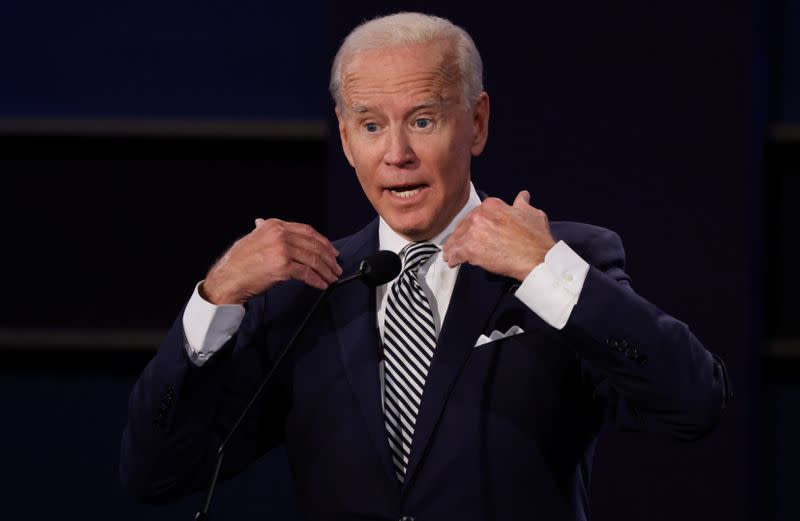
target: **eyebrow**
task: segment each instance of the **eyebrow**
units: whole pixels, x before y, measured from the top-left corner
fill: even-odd
[[[442,99],[438,98],[430,98],[432,99],[425,100],[415,105],[410,109],[409,114],[420,110],[435,107],[441,107],[444,103]],[[353,113],[360,114],[368,113],[372,111],[372,107],[362,104],[356,103],[351,105],[350,109]]]
[[[412,113],[422,109],[424,109],[443,106],[445,104],[441,98],[431,98],[420,103],[416,105],[412,108],[410,112]]]
[[[366,105],[359,104],[355,104],[350,107],[351,111],[358,114],[368,113],[371,109]]]

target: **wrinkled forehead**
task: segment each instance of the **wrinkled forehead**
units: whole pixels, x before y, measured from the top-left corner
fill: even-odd
[[[445,42],[432,42],[424,44],[413,44],[387,48],[363,50],[348,57],[342,67],[342,90],[343,100],[346,106],[358,105],[374,95],[390,95],[397,98],[427,98],[448,100],[459,90],[460,78],[457,62],[452,47]]]

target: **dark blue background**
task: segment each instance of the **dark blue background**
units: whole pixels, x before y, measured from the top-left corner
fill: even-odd
[[[478,188],[509,200],[524,187],[553,220],[580,220],[611,228],[621,233],[628,251],[628,269],[639,292],[682,320],[727,363],[737,395],[716,433],[696,444],[612,431],[603,433],[597,452],[592,499],[595,520],[760,520],[762,489],[792,490],[790,481],[776,487],[761,462],[764,456],[762,422],[770,412],[761,408],[761,347],[764,341],[765,174],[762,161],[768,110],[779,121],[798,121],[797,42],[789,16],[769,19],[768,13],[797,11],[795,0],[770,9],[758,2],[633,1],[471,5],[448,0],[375,5],[357,0],[345,6],[322,2],[281,5],[260,2],[79,3],[13,1],[0,18],[0,117],[165,118],[290,121],[324,120],[331,139],[306,143],[315,159],[310,164],[302,142],[278,162],[254,163],[245,157],[275,157],[276,144],[254,143],[243,151],[218,143],[124,145],[116,157],[141,158],[155,150],[165,157],[235,157],[199,162],[234,184],[213,205],[205,198],[214,186],[184,194],[165,185],[194,186],[199,183],[183,160],[151,160],[146,166],[124,158],[86,172],[65,150],[105,155],[108,143],[96,135],[79,144],[23,138],[25,145],[39,145],[29,159],[47,159],[51,169],[3,160],[9,183],[68,171],[74,182],[42,183],[76,205],[54,205],[49,197],[6,201],[5,227],[41,215],[35,236],[17,227],[3,273],[27,273],[19,266],[49,254],[55,262],[39,264],[43,280],[65,280],[54,297],[38,286],[35,274],[8,281],[6,306],[27,302],[0,318],[0,327],[63,322],[82,327],[117,327],[113,317],[125,316],[125,327],[168,326],[206,265],[259,214],[307,220],[333,238],[352,232],[373,215],[339,147],[326,88],[329,64],[341,39],[361,20],[400,9],[422,10],[449,17],[472,33],[484,58],[486,87],[492,99],[491,132],[485,155],[475,161],[473,173]],[[7,420],[0,439],[9,452],[1,485],[8,493],[4,509],[22,518],[41,519],[70,511],[89,519],[188,519],[199,503],[197,496],[167,507],[136,506],[116,480],[117,450],[129,388],[149,355],[128,351],[29,351],[6,351],[0,384]],[[216,516],[241,519],[292,518],[292,500],[284,454],[279,450],[219,489]],[[76,271],[65,275],[57,270],[64,247],[53,253],[40,243],[54,241],[45,223],[66,211],[82,226],[60,232],[59,245],[73,234],[81,248],[71,257],[95,257],[113,231],[78,195],[126,209],[122,229],[139,249],[172,259],[168,270],[134,256],[118,255],[111,266],[80,273],[80,263],[63,260]],[[142,179],[142,186],[126,195],[106,188],[96,179],[114,180],[121,170],[125,180]],[[218,218],[220,228],[184,238],[179,229],[196,213],[202,230]],[[64,306],[41,305],[85,286],[81,279],[96,281],[89,296],[76,290]],[[151,294],[159,303],[137,323],[136,309]],[[785,520],[797,515],[786,493],[778,499]],[[781,27],[780,53],[767,57],[776,44],[767,27]],[[76,312],[100,301],[110,306],[93,315]],[[792,403],[791,389],[774,402]],[[135,290],[133,301],[119,298],[128,288]],[[179,272],[175,264],[186,258],[187,270]],[[135,218],[143,205],[149,218]]]
[[[772,16],[774,29],[772,35],[775,44],[773,65],[775,93],[771,112],[778,121],[798,124],[800,121],[800,0],[773,0]]]
[[[63,2],[48,0],[7,0],[0,11],[0,116],[147,118],[191,118],[320,120],[328,108],[326,93],[330,50],[320,42],[326,32],[328,3],[321,0],[298,2],[269,2],[254,0],[223,1],[219,0],[122,1],[82,0]]]

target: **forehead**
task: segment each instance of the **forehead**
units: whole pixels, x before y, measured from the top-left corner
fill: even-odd
[[[424,44],[414,44],[388,48],[362,51],[352,56],[344,65],[342,75],[342,90],[343,100],[348,107],[357,106],[370,106],[382,100],[401,103],[405,100],[412,101],[421,99],[442,101],[452,98],[458,83],[458,69],[449,45],[445,42],[433,42]]]

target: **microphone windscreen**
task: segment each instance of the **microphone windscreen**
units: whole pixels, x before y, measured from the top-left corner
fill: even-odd
[[[359,268],[362,280],[370,287],[376,287],[391,281],[398,276],[401,270],[402,264],[398,255],[391,251],[383,250],[365,258],[362,262]]]

